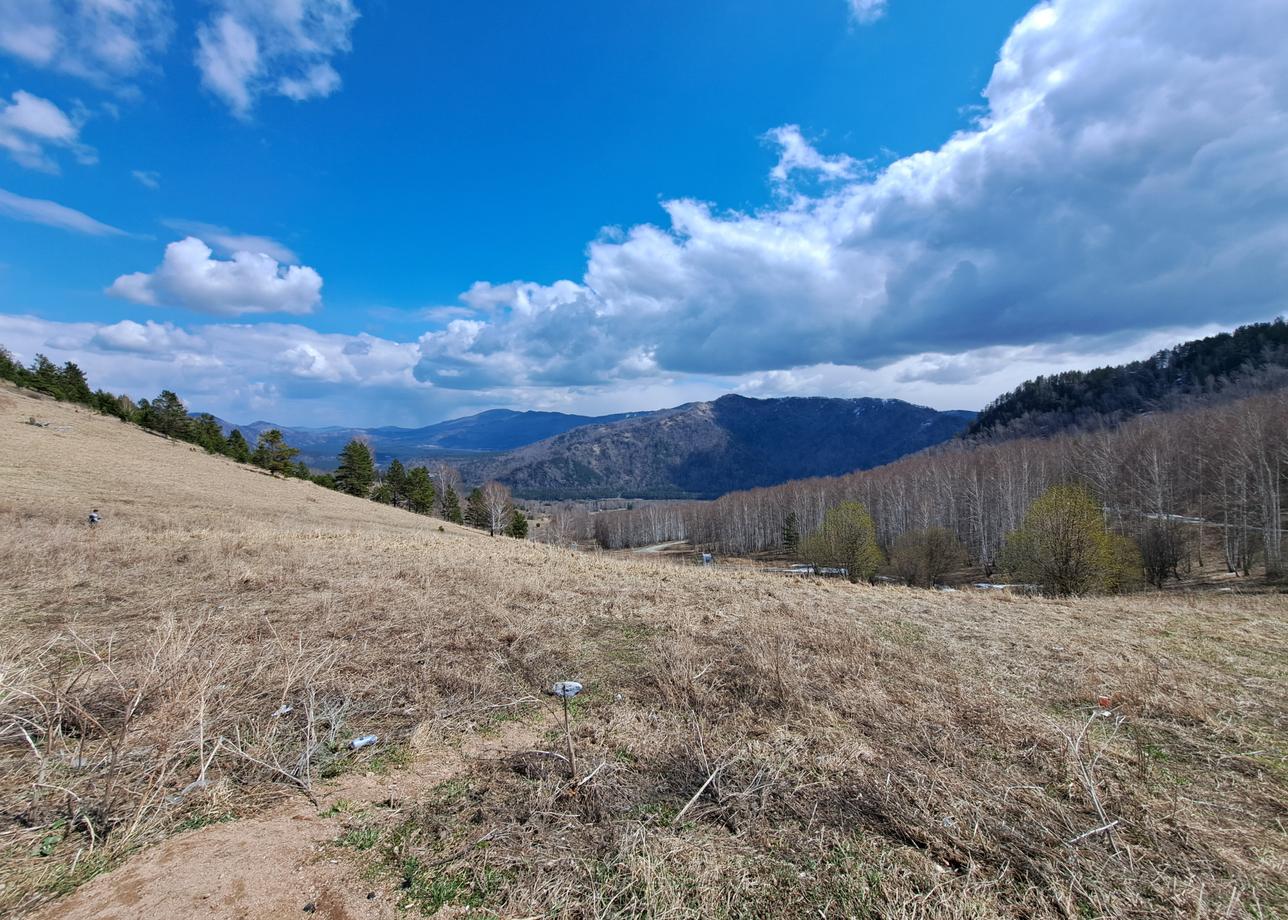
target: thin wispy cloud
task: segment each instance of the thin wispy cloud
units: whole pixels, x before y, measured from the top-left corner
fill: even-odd
[[[170,0],[13,0],[0,5],[0,51],[33,66],[63,72],[101,84],[120,83],[155,65],[154,60],[167,47],[174,30]]]
[[[162,225],[186,235],[198,237],[222,255],[230,256],[238,252],[262,253],[282,263],[297,263],[300,259],[291,248],[278,241],[266,236],[236,232],[226,227],[199,221],[179,219],[167,219],[162,221]]]
[[[332,61],[351,49],[350,35],[360,15],[351,0],[217,0],[209,19],[198,26],[196,60],[203,86],[226,104],[235,117],[249,119],[259,97],[276,94],[297,101],[328,97],[340,87],[341,78]]]
[[[99,221],[82,212],[53,201],[24,197],[0,188],[0,214],[15,220],[36,223],[93,236],[119,236],[126,235],[125,231]]]
[[[22,90],[13,92],[10,101],[0,100],[0,148],[6,149],[15,162],[27,168],[52,173],[60,171],[56,154],[62,152],[68,153],[79,162],[87,165],[96,162],[97,155],[93,148],[80,142],[80,124],[52,101]]]
[[[846,0],[852,16],[856,22],[866,25],[875,22],[885,16],[887,9],[887,0]]]

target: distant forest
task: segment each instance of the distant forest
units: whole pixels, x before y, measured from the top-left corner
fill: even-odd
[[[1272,322],[1241,326],[1233,332],[1195,340],[1159,352],[1150,358],[1118,366],[1040,376],[995,399],[976,417],[963,436],[969,439],[1043,436],[1071,429],[1086,430],[1114,425],[1128,418],[1156,410],[1174,408],[1181,401],[1195,396],[1231,392],[1246,396],[1246,385],[1255,384],[1266,390],[1288,383],[1288,326],[1281,317]]]

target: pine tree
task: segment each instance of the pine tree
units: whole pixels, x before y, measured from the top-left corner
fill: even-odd
[[[253,463],[275,474],[290,474],[293,467],[292,460],[299,453],[298,449],[287,446],[280,430],[271,429],[260,433],[252,459]]]
[[[369,497],[376,475],[374,460],[369,446],[362,441],[355,439],[349,442],[339,456],[339,466],[335,475],[338,488],[345,493],[361,497]]]
[[[405,504],[407,496],[407,474],[403,464],[395,458],[390,462],[384,477],[384,485],[388,486],[388,492],[389,496],[388,503],[401,507]]]
[[[224,453],[237,462],[246,463],[250,462],[251,454],[249,445],[242,434],[238,429],[233,429],[228,436]]]
[[[85,373],[74,363],[69,361],[65,363],[60,373],[62,394],[60,398],[82,404],[89,405],[92,399],[92,394]]]
[[[202,413],[192,422],[192,440],[209,452],[217,454],[225,453],[227,448],[227,441],[218,422],[212,414]]]
[[[460,503],[456,490],[450,485],[448,485],[443,496],[443,518],[451,523],[461,524],[464,520]]]
[[[0,344],[0,378],[16,383],[21,383],[25,376],[25,370],[18,362],[10,351]]]
[[[90,404],[94,409],[104,414],[112,415],[125,420],[131,419],[136,408],[128,396],[119,396],[107,391],[100,389],[93,393]]]
[[[800,545],[800,535],[797,514],[793,511],[788,513],[782,528],[782,542],[785,550],[789,553],[796,554]]]
[[[27,385],[31,388],[57,398],[62,399],[62,376],[60,370],[49,358],[42,354],[37,354],[31,365],[28,376],[29,380]]]
[[[418,466],[411,469],[407,475],[406,488],[408,507],[414,512],[422,514],[430,514],[433,510],[435,504],[436,494],[434,486],[428,471],[424,466]]]
[[[528,533],[529,523],[525,514],[520,509],[513,509],[508,526],[505,531],[506,535],[518,539],[526,539]]]
[[[152,401],[149,414],[150,424],[143,423],[148,427],[175,438],[186,439],[190,436],[192,421],[183,402],[173,391],[163,390],[156,399]]]
[[[132,415],[129,420],[142,427],[149,429],[155,429],[154,419],[154,415],[150,401],[146,399],[140,399]]]
[[[469,526],[484,530],[489,528],[490,517],[486,501],[482,489],[475,487],[467,497],[464,519]]]

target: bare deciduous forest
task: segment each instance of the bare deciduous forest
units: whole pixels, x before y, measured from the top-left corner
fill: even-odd
[[[803,534],[817,529],[828,509],[848,500],[861,501],[872,513],[881,545],[891,547],[902,533],[940,526],[953,532],[984,571],[995,569],[1007,535],[1019,527],[1031,503],[1050,486],[1070,481],[1085,484],[1102,504],[1110,527],[1141,542],[1157,538],[1160,531],[1180,541],[1199,563],[1204,549],[1216,544],[1228,572],[1280,574],[1284,571],[1284,505],[1288,484],[1288,390],[1218,404],[1142,416],[1113,429],[989,443],[959,442],[912,456],[880,468],[839,477],[797,481],[774,487],[729,494],[712,502],[656,503],[591,515],[574,505],[554,509],[550,532],[555,538],[595,540],[608,549],[687,539],[700,547],[737,556],[782,550],[784,521],[793,513]]]

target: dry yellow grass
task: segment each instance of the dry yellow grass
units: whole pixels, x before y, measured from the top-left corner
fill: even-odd
[[[573,728],[584,784],[572,790],[558,758],[524,751],[474,766],[395,815],[353,823],[354,858],[413,909],[470,904],[505,916],[1272,917],[1287,910],[1288,602],[1283,596],[1160,595],[1070,601],[870,588],[595,556],[487,536],[241,467],[111,420],[0,388],[0,900],[0,911],[18,912],[67,890],[186,823],[260,810],[372,755],[336,751],[352,736],[374,730],[406,758],[430,744],[457,744],[509,717],[541,710],[543,689],[561,677],[585,681]],[[91,506],[105,515],[96,531],[82,524]]]

